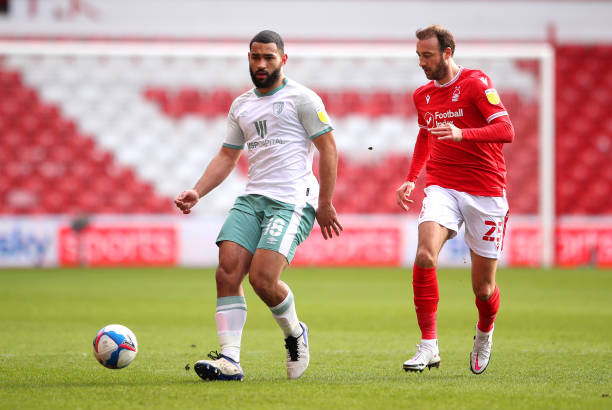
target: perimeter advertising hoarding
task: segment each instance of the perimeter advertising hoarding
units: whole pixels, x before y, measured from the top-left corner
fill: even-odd
[[[172,266],[178,263],[179,256],[177,229],[174,225],[161,225],[157,226],[114,223],[115,224],[93,224],[79,232],[75,232],[70,226],[59,227],[58,238],[58,258],[61,266],[83,265],[94,266],[154,266],[167,265]]]
[[[58,219],[46,217],[34,218],[12,217],[0,217],[0,267],[23,267],[58,266],[57,251],[57,233]]]
[[[310,235],[298,248],[291,266],[401,266],[405,247],[403,225],[394,217],[345,216],[341,221],[344,227],[341,237],[326,240],[322,237],[320,229],[316,223]],[[187,216],[180,218],[181,257],[180,264],[184,266],[216,266],[218,258],[218,251],[215,241],[223,222],[222,218],[212,218]]]
[[[592,265],[602,267],[612,267],[612,226],[600,225],[594,225],[588,226],[573,223],[557,230],[556,257],[556,262],[558,266],[572,267],[579,266]]]
[[[401,230],[397,225],[391,226],[358,226],[347,225],[339,238],[335,236],[331,239],[324,239],[318,226],[314,228],[312,232],[305,242],[299,246],[292,264],[293,266],[308,265],[347,266],[401,266],[403,251]]]
[[[176,266],[213,267],[217,265],[218,250],[215,244],[216,237],[224,218],[195,216],[145,216],[141,217],[109,216],[92,218],[87,228],[78,233],[74,231],[72,221],[66,217],[42,217],[0,217],[0,267],[41,267],[85,265],[90,266]],[[367,216],[351,215],[340,217],[345,229],[340,238],[324,240],[317,225],[309,237],[298,249],[292,266],[412,266],[417,246],[417,226],[415,218],[400,216]],[[594,220],[582,218],[568,221],[561,221],[557,229],[556,262],[558,266],[589,266],[612,267],[612,221],[606,218]],[[539,266],[541,251],[540,232],[535,218],[519,218],[510,219],[500,262],[501,266]],[[438,258],[439,266],[470,266],[469,249],[465,246],[462,228],[457,237],[447,242]]]

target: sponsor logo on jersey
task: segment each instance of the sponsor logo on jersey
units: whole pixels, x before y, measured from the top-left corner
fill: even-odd
[[[456,102],[459,100],[460,94],[460,86],[456,86],[453,92],[451,100],[452,102]]]
[[[496,90],[492,88],[488,89],[486,89],[485,92],[487,99],[491,104],[496,105],[500,103],[500,99],[498,94]]]
[[[284,106],[284,102],[280,101],[282,102],[277,102],[273,103],[272,110],[273,114],[277,117],[283,112]]]
[[[449,124],[454,124],[452,119],[455,118],[463,117],[463,109],[459,108],[458,110],[449,110],[445,112],[435,112],[434,116],[435,122],[436,127],[446,124],[451,123]]]
[[[267,133],[267,120],[263,120],[259,121],[255,121],[254,123],[256,130],[258,134],[261,138],[265,138],[265,137]]]
[[[445,112],[435,112],[435,118],[436,120],[443,119],[461,117],[463,117],[463,110],[464,109],[460,108],[458,110],[452,111],[454,110],[449,110]]]
[[[281,145],[286,143],[286,141],[279,138],[273,138],[269,139],[256,141],[246,143],[248,149],[250,150],[254,150],[258,148],[262,148],[269,147],[275,145]]]
[[[430,95],[426,95],[426,103],[428,104],[430,100]]]
[[[318,110],[317,113],[319,119],[322,123],[327,124],[329,123],[329,120],[325,111],[323,110]]]
[[[434,115],[428,112],[424,115],[424,117],[425,121],[428,128],[430,128],[434,125],[433,124]]]

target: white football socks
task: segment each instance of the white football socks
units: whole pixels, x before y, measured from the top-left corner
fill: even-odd
[[[438,343],[438,339],[421,339],[421,346],[424,347],[425,347],[430,350],[435,352],[436,348],[437,350]]]
[[[297,315],[294,302],[294,296],[289,288],[286,298],[279,304],[273,307],[270,307],[272,314],[278,324],[284,333],[285,338],[289,336],[298,337],[301,335],[302,331]]]
[[[217,328],[219,342],[221,349],[221,354],[228,357],[237,362],[240,362],[240,351],[242,331],[246,322],[247,312],[246,301],[243,296],[230,296],[228,297],[222,297],[217,299],[215,319]]]

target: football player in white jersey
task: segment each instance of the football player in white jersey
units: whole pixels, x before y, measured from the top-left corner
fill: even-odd
[[[284,334],[287,354],[287,376],[291,379],[299,378],[307,368],[309,361],[308,327],[298,319],[291,289],[279,277],[291,261],[297,247],[309,234],[316,219],[326,240],[339,235],[342,228],[332,203],[337,171],[337,154],[332,125],[319,96],[307,88],[284,76],[283,67],[287,61],[282,38],[274,31],[264,30],[252,38],[248,55],[250,74],[255,87],[237,98],[230,108],[225,142],[194,187],[179,194],[175,200],[176,205],[185,215],[205,195],[221,183],[235,167],[242,152],[246,149],[249,167],[247,184],[244,194],[237,198],[218,236],[219,262],[216,272],[217,295],[216,322],[221,351],[209,353],[210,360],[200,360],[194,366],[196,373],[205,380],[242,380],[244,376],[240,363],[241,334],[246,321],[246,303],[242,286],[243,280],[248,273],[250,283],[257,294],[267,305]],[[320,152],[319,172],[320,186],[312,172],[314,148]]]

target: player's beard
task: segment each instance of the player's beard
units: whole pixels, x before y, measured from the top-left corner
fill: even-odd
[[[258,88],[262,88],[264,89],[269,88],[277,82],[280,77],[281,71],[281,66],[270,73],[266,73],[268,77],[261,79],[256,77],[257,72],[266,72],[262,70],[262,71],[255,72],[249,67],[250,74],[253,84]]]
[[[449,69],[449,68],[445,63],[444,59],[441,59],[441,60],[437,66],[429,73],[425,72],[426,76],[429,80],[434,80],[439,81],[447,76]]]

